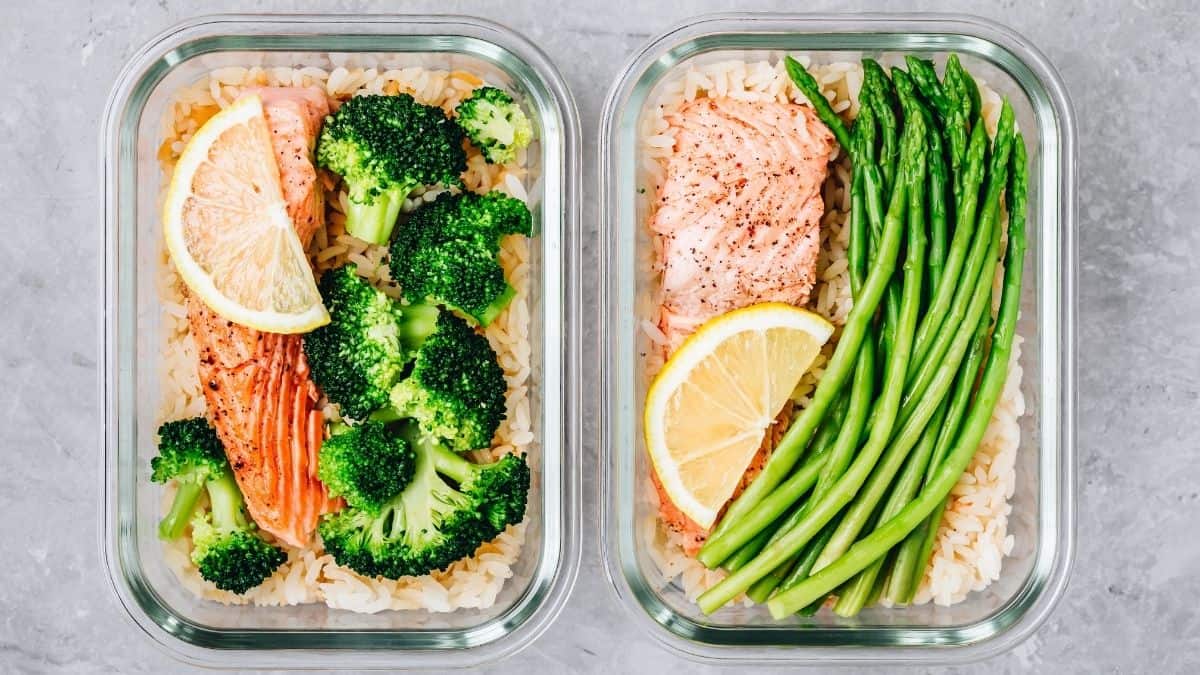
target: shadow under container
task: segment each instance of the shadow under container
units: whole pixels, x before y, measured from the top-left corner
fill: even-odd
[[[602,117],[600,171],[602,378],[601,406],[602,534],[606,567],[619,598],[642,629],[679,654],[709,662],[795,664],[893,662],[939,663],[975,660],[1007,650],[1031,634],[1047,616],[1066,586],[1074,548],[1075,190],[1074,118],[1061,81],[1042,55],[1014,32],[973,17],[925,15],[857,15],[835,16],[728,14],[697,18],[660,35],[634,56],[613,87]],[[894,609],[872,608],[849,620],[824,611],[815,617],[773,621],[764,607],[728,606],[708,617],[686,598],[679,583],[666,581],[648,554],[647,541],[655,522],[654,509],[644,490],[651,469],[642,438],[641,413],[647,384],[638,367],[645,340],[640,336],[638,299],[646,297],[655,281],[648,266],[647,208],[638,134],[665,85],[693,67],[731,59],[776,61],[786,54],[807,54],[815,64],[875,57],[888,63],[910,52],[943,64],[949,53],[958,53],[967,69],[1010,100],[1030,151],[1029,250],[1018,333],[1024,338],[1022,391],[1026,401],[1009,526],[1016,547],[1004,561],[1000,579],[952,607],[925,605]]]
[[[222,667],[330,667],[443,668],[470,666],[503,658],[530,644],[558,615],[573,585],[579,561],[580,496],[578,275],[579,131],[575,105],[556,69],[533,44],[499,25],[466,17],[418,16],[259,16],[210,16],[184,23],[155,38],[134,55],[118,79],[107,108],[100,145],[105,216],[103,391],[104,420],[103,551],[114,592],[135,623],[169,654],[195,664]],[[339,65],[387,68],[463,69],[510,90],[530,114],[537,138],[528,151],[528,189],[535,230],[530,249],[531,424],[540,465],[531,489],[525,545],[495,604],[490,609],[449,612],[388,611],[367,615],[312,605],[284,607],[228,607],[193,597],[166,566],[156,532],[162,488],[148,480],[159,400],[160,312],[156,287],[161,229],[158,203],[163,181],[157,157],[163,114],[174,91],[214,69],[229,66],[332,67]]]

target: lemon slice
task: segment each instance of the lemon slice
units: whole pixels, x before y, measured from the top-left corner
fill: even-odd
[[[708,321],[671,356],[648,390],[644,416],[644,431],[650,456],[663,489],[676,507],[702,528],[711,527],[724,504],[729,500],[772,423],[834,329],[822,316],[782,303],[764,303],[733,311]]]
[[[164,234],[168,251],[180,275],[193,294],[226,319],[259,330],[277,333],[304,333],[329,322],[304,251],[288,214],[262,103],[258,96],[245,96],[207,121],[187,144],[175,168],[164,205]]]

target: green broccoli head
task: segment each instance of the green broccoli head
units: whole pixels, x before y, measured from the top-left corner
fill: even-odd
[[[484,195],[465,193],[454,195],[446,193],[417,209],[390,246],[392,276],[400,285],[405,298],[411,302],[440,302],[467,315],[485,327],[499,315],[515,294],[506,280],[498,258],[502,237],[512,234],[532,235],[532,217],[524,202],[497,192]]]
[[[481,149],[486,162],[502,164],[515,161],[517,151],[531,143],[533,136],[532,124],[520,107],[509,94],[495,87],[480,87],[456,107],[458,124],[474,144]]]
[[[376,515],[387,502],[400,493],[412,478],[415,458],[406,441],[390,431],[383,423],[368,421],[358,426],[349,428],[324,441],[319,452],[318,476],[331,495],[344,498],[350,506]]]
[[[212,511],[196,513],[191,522],[193,547],[191,557],[203,578],[214,583],[220,589],[240,594],[258,585],[272,574],[286,559],[286,553],[257,536],[255,525],[245,515],[243,497],[230,471],[206,483]]]
[[[391,388],[400,379],[416,349],[433,329],[438,312],[437,308],[422,306],[402,307],[358,275],[351,264],[325,273],[320,280],[319,289],[331,317],[330,323],[305,335],[303,346],[313,379],[331,401],[339,405],[344,415],[353,419],[364,419],[372,412],[386,405]]]
[[[471,498],[479,515],[486,520],[497,534],[508,526],[521,522],[524,518],[531,479],[530,469],[524,457],[510,454],[491,464],[474,464],[440,447],[435,449],[439,471],[459,484],[459,489]]]
[[[177,488],[171,508],[159,524],[159,537],[169,540],[177,538],[182,535],[207,482],[230,471],[222,444],[215,431],[203,416],[167,422],[158,427],[158,455],[151,459],[151,480],[158,483],[177,482]]]
[[[508,462],[485,465],[474,465],[434,441],[410,424],[403,432],[417,456],[413,481],[376,515],[351,507],[323,518],[319,530],[327,550],[341,564],[365,575],[393,578],[421,575],[444,568],[455,561],[474,554],[479,545],[494,538],[508,525],[520,521],[524,514],[524,503],[528,488],[528,471]],[[523,467],[523,460],[515,459]]]
[[[165,483],[172,479],[182,482],[194,482],[202,484],[210,478],[228,470],[228,464],[221,441],[205,417],[200,416],[187,419],[165,422],[158,429],[159,442],[158,455],[151,459],[151,480],[158,483]]]
[[[441,184],[447,186],[461,186],[460,174],[467,168],[462,131],[437,107],[421,104],[408,94],[392,95],[368,95],[351,98],[326,119],[318,141],[316,155],[318,164],[342,176],[348,189],[350,205],[346,223],[347,232],[372,244],[384,244],[390,236],[405,200],[414,189],[423,185]]]
[[[505,413],[506,382],[495,353],[486,338],[476,333],[462,318],[444,312],[438,319],[436,329],[418,350],[411,374],[392,389],[390,414],[416,420],[424,433],[444,441],[460,452],[488,447]]]
[[[262,583],[286,560],[286,554],[249,531],[241,529],[227,530],[217,528],[211,522],[207,514],[198,514],[193,520],[193,549],[191,557],[203,578],[213,582],[219,589],[241,594]]]

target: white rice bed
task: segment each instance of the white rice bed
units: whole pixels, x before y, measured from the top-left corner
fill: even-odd
[[[191,543],[188,537],[164,544],[165,561],[186,588],[198,596],[223,603],[274,606],[321,602],[332,608],[369,613],[385,610],[423,610],[438,612],[491,607],[512,572],[525,540],[527,521],[508,528],[494,540],[481,546],[474,555],[430,575],[394,580],[364,577],[336,564],[317,541],[304,550],[284,546],[289,559],[270,578],[241,596],[220,590],[202,578],[189,557]],[[375,69],[263,68],[221,68],[176,93],[163,119],[164,138],[158,152],[165,184],[188,139],[213,113],[233,102],[245,86],[320,86],[332,97],[343,100],[359,92],[386,93],[408,92],[421,102],[449,111],[483,81],[472,73],[408,68],[381,72]],[[528,241],[522,236],[506,237],[499,259],[517,295],[509,306],[484,332],[496,352],[508,385],[506,420],[501,423],[490,451],[475,453],[480,461],[513,453],[525,453],[534,472],[539,470],[541,461],[534,450],[528,391],[530,373]],[[195,346],[189,334],[183,287],[163,248],[161,253],[159,289],[162,307],[161,421],[205,414],[205,403],[198,378]],[[345,192],[327,175],[327,225],[317,232],[308,252],[320,272],[353,262],[361,275],[395,298],[400,290],[390,279],[383,246],[370,246],[344,233]],[[501,166],[487,164],[477,150],[471,149],[464,181],[467,189],[480,192],[496,189],[527,201],[524,150],[515,163]],[[434,192],[410,198],[404,209],[411,212],[421,200],[433,200]],[[163,495],[163,512],[168,508],[175,488],[170,485]],[[338,419],[335,407],[325,405],[326,419]]]
[[[914,600],[915,604],[934,603],[947,606],[960,602],[972,591],[981,591],[1000,576],[1003,558],[1011,552],[1014,542],[1006,529],[1015,482],[1015,459],[1021,435],[1017,422],[1024,411],[1019,360],[1022,339],[1017,336],[1004,391],[978,451],[953,490],[954,497],[941,522],[934,551]],[[640,121],[639,218],[648,223],[675,142],[665,118],[686,102],[706,96],[807,104],[807,100],[788,78],[782,60],[749,62],[732,60],[693,67],[674,80],[664,84],[652,111]],[[807,402],[829,359],[851,306],[846,250],[849,233],[845,226],[849,209],[849,166],[846,157],[838,157],[822,190],[826,211],[822,221],[817,283],[809,307],[832,321],[839,330],[792,395],[800,410]],[[726,575],[723,570],[709,570],[683,551],[683,538],[665,528],[657,518],[658,496],[647,476],[643,491],[645,521],[637,524],[650,557],[666,583],[675,583],[692,601]],[[860,63],[848,62],[815,65],[799,58],[815,76],[834,109],[850,120],[857,115],[857,98],[863,77]],[[647,383],[661,366],[661,350],[648,347],[666,343],[658,328],[660,280],[655,275],[637,301],[643,332],[637,353],[642,354]],[[994,135],[1002,100],[998,94],[979,79],[985,124]],[[645,269],[654,270],[658,243],[648,230],[642,233]]]

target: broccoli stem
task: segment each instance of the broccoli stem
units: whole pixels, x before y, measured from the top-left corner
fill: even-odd
[[[190,520],[195,509],[197,502],[205,487],[203,482],[187,481],[185,482],[177,482],[177,489],[169,512],[159,523],[158,532],[161,539],[166,540],[176,539],[180,536]]]
[[[415,186],[405,184],[390,188],[369,197],[370,201],[357,201],[353,198],[348,200],[349,208],[346,214],[346,231],[353,236],[370,244],[382,245],[388,242],[405,200]]]
[[[473,479],[480,468],[462,456],[449,450],[443,445],[423,436],[418,442],[423,450],[427,452],[432,460],[435,468],[438,472],[460,484]]]
[[[208,482],[206,487],[210,498],[213,523],[214,527],[219,530],[241,530],[248,529],[248,524],[244,514],[244,499],[231,471],[226,471]]]
[[[506,283],[504,291],[483,310],[479,315],[474,317],[482,327],[486,327],[502,313],[516,296],[516,290],[510,285]]]

